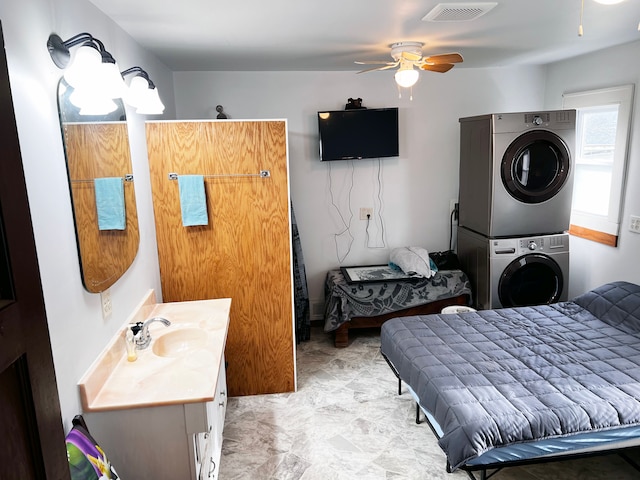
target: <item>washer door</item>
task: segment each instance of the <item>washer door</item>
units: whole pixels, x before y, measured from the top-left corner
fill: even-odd
[[[513,307],[539,305],[553,303],[559,301],[563,288],[563,275],[558,263],[546,255],[533,253],[525,255],[513,261],[506,267],[499,280],[498,289],[499,300],[503,307]]]
[[[571,160],[569,150],[563,140],[554,133],[544,130],[535,130],[523,134],[514,140],[506,150],[501,162],[501,175],[504,186],[508,193],[516,199],[522,202],[532,204],[541,203],[555,196],[562,188],[568,178]]]

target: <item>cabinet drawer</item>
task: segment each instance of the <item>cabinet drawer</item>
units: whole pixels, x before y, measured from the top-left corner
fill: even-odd
[[[213,457],[215,452],[214,439],[210,432],[205,434],[202,434],[205,440],[202,455],[202,460],[199,467],[198,480],[211,480],[216,478],[217,474],[217,463]]]

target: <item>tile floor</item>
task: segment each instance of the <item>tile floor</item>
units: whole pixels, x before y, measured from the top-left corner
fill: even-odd
[[[298,389],[296,393],[229,398],[226,418],[219,480],[249,479],[258,480],[324,480],[379,479],[398,480],[445,479],[452,480],[469,478],[465,472],[446,473],[444,456],[427,424],[414,424],[415,406],[409,393],[397,394],[397,380],[379,352],[379,330],[363,330],[350,333],[351,344],[345,349],[334,349],[331,337],[314,326],[311,340],[297,346]],[[616,454],[592,458],[503,469],[492,478],[496,480],[508,480],[639,479],[640,474]],[[629,455],[640,463],[640,450]]]

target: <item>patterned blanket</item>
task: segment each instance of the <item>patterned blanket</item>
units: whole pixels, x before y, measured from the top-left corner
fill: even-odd
[[[325,332],[333,331],[353,317],[366,316],[374,316],[422,305],[438,300],[454,297],[465,294],[472,298],[470,283],[468,278],[461,270],[441,270],[429,279],[422,278],[405,280],[359,283],[348,284],[340,270],[332,270],[327,273],[325,285]]]

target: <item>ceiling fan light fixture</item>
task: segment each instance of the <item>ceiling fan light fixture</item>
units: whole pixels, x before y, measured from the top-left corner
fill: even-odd
[[[405,88],[409,88],[415,85],[418,80],[419,76],[419,72],[410,65],[406,67],[402,67],[395,73],[394,77],[397,84],[401,87]]]

